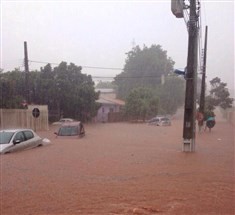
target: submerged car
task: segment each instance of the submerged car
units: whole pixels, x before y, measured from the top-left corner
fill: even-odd
[[[171,120],[167,117],[161,116],[163,117],[155,117],[149,120],[148,123],[149,125],[164,126],[170,126],[171,124]]]
[[[83,137],[85,134],[85,129],[83,123],[79,121],[75,122],[71,122],[63,123],[58,130],[58,132],[55,132],[56,136],[56,138],[61,137],[76,137],[74,138]]]
[[[74,122],[75,120],[71,118],[62,118],[57,122],[52,123],[52,125],[62,125],[64,123],[70,122]]]
[[[44,145],[43,144],[43,140],[48,141],[48,139],[44,139],[38,136],[33,130],[29,129],[6,129],[0,131],[0,154],[8,153],[27,149],[36,147]]]

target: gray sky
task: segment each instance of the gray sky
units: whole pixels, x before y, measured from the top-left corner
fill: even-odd
[[[7,1],[1,0],[1,62],[0,67],[7,71],[17,68],[24,70],[23,63],[24,54],[23,43],[27,40],[29,60],[57,63],[62,61],[71,62],[84,67],[89,66],[100,67],[123,68],[126,57],[125,53],[132,49],[133,44],[143,46],[143,44],[150,46],[153,44],[159,44],[175,62],[175,68],[185,68],[187,61],[187,57],[188,35],[184,19],[177,19],[171,12],[171,5],[170,0],[134,1],[62,1]],[[224,82],[228,83],[230,89],[234,88],[234,0],[223,1],[201,0],[201,48],[204,48],[204,36],[205,26],[208,25],[207,79],[208,81],[217,76]],[[88,69],[84,68],[81,72],[95,76],[114,76],[122,71],[116,70],[108,70]],[[46,64],[30,63],[30,70],[38,69]]]

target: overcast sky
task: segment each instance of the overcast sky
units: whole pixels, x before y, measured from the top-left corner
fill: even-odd
[[[90,69],[85,67],[96,67],[123,68],[126,57],[125,53],[131,50],[134,45],[138,45],[142,48],[144,44],[149,47],[153,44],[159,44],[175,62],[175,68],[184,68],[187,63],[187,58],[188,36],[184,19],[177,19],[171,12],[171,4],[170,0],[134,1],[129,0],[123,1],[22,1],[7,1],[1,0],[1,68],[7,71],[19,68],[23,71],[24,47],[24,41],[27,41],[29,60],[56,63],[63,61],[75,63],[77,65],[83,66],[82,72],[94,76],[114,76],[122,71],[107,69]],[[212,0],[201,0],[201,34],[200,38],[201,50],[204,46],[204,36],[205,26],[208,25],[207,79],[208,81],[217,76],[224,82],[228,83],[230,89],[234,88],[234,0],[228,0],[218,1]],[[31,63],[29,64],[30,70],[38,69],[46,64]]]

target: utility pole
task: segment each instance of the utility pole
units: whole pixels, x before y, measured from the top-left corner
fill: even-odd
[[[25,74],[25,98],[27,103],[30,103],[29,86],[29,72],[28,59],[27,44],[26,40],[25,42],[24,40],[24,58]]]
[[[187,66],[185,71],[176,70],[176,73],[181,73],[185,75],[186,83],[185,103],[184,112],[183,137],[183,151],[188,152],[195,152],[195,131],[196,125],[195,127],[196,103],[197,72],[198,50],[198,37],[199,21],[198,23],[200,5],[199,0],[190,0],[190,5],[186,5],[184,0],[171,0],[171,10],[174,15],[178,18],[187,18],[184,13],[185,10],[189,9],[189,21],[187,22],[188,34],[188,49]]]
[[[201,89],[200,100],[199,111],[204,117],[205,111],[205,88],[206,72],[206,67],[207,51],[207,40],[208,30],[208,26],[206,26],[205,31],[205,35],[204,50],[203,63],[202,74],[202,78]],[[203,125],[203,119],[201,125],[202,127]]]
[[[190,12],[188,26],[188,56],[187,60],[186,83],[186,87],[185,102],[184,113],[183,136],[183,151],[191,152],[195,152],[195,128],[196,128],[195,124],[196,106],[196,102],[197,70],[198,47],[198,16],[197,11],[196,0],[190,0]]]

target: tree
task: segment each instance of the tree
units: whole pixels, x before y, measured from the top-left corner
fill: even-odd
[[[140,87],[141,88],[137,88],[133,89],[127,97],[126,102],[125,109],[125,113],[127,116],[129,118],[137,120],[141,119],[144,120],[149,116],[153,116],[157,114],[158,110],[158,103],[159,101],[157,97],[153,94],[152,90],[148,88],[144,88]]]
[[[125,99],[132,89],[138,87],[148,87],[153,88],[160,84],[162,75],[166,76],[173,71],[173,67],[174,63],[172,59],[167,56],[167,52],[162,49],[160,45],[153,45],[150,47],[144,46],[142,50],[139,46],[134,47],[131,51],[127,53],[127,57],[124,68],[124,71],[115,77],[114,83],[118,86],[117,92],[117,96],[120,98]]]
[[[60,114],[64,116],[71,117],[82,120],[86,120],[92,117],[96,114],[97,108],[95,101],[98,97],[98,93],[95,92],[94,87],[94,83],[90,75],[82,74],[81,72],[82,68],[72,63],[71,62],[68,66],[66,62],[61,62],[57,68],[56,66],[52,72],[49,66],[45,67],[42,74],[44,75],[45,83],[49,84],[54,87],[49,87],[50,91],[51,97],[48,97],[48,101],[54,109],[61,113]]]
[[[177,108],[183,104],[184,98],[184,80],[177,76],[173,75],[173,68],[174,62],[171,58],[167,56],[167,52],[162,49],[160,45],[153,45],[150,47],[144,46],[142,50],[139,46],[134,47],[131,51],[127,53],[127,57],[124,68],[124,71],[116,76],[114,82],[117,86],[117,97],[125,100],[131,91],[131,90],[139,87],[151,89],[155,96],[159,98],[158,112],[164,114],[172,114],[176,112]]]
[[[106,81],[99,81],[96,86],[96,88],[103,89],[115,89],[116,87],[112,82]]]
[[[15,70],[11,72],[1,73],[0,74],[0,93],[1,97],[0,108],[23,108],[22,104],[24,92],[24,76],[19,71]]]
[[[210,93],[206,98],[206,109],[210,111],[212,111],[214,110],[216,106],[218,106],[224,109],[231,108],[234,100],[233,98],[230,98],[230,94],[227,88],[226,89],[227,84],[223,82],[221,82],[221,79],[217,77],[210,81],[211,88]]]
[[[165,81],[165,84],[163,85],[158,86],[155,91],[156,95],[158,95],[159,99],[159,113],[162,114],[174,114],[177,110],[183,104],[185,96],[184,88],[185,86],[185,82],[183,79],[173,75],[168,77],[167,77]]]
[[[58,67],[52,68],[50,64],[47,65],[39,71],[31,71],[28,75],[29,99],[32,104],[44,105],[48,105],[49,113],[54,111],[61,115],[81,120],[86,120],[96,115],[96,111],[98,110],[98,106],[95,101],[98,97],[99,94],[95,92],[94,83],[90,75],[82,74],[82,68],[72,63],[68,64],[65,62],[61,62]],[[4,73],[0,73],[0,87],[1,99],[0,108],[18,108],[22,106],[21,104],[25,98],[24,86],[25,84],[25,73],[15,70],[15,71]]]

